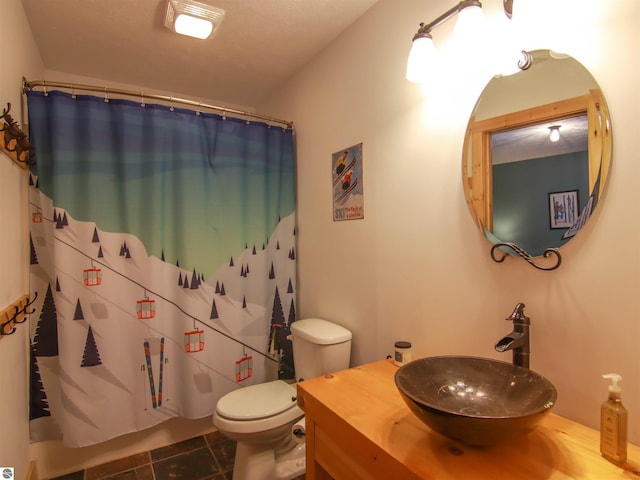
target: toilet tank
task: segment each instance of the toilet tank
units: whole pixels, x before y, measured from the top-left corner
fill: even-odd
[[[293,345],[293,352],[295,372],[297,380],[309,379],[349,368],[351,348],[351,341],[352,335],[350,331],[341,326],[323,319],[313,318],[297,320],[291,324],[291,334]]]

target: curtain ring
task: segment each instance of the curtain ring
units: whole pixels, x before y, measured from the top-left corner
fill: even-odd
[[[76,99],[76,96],[73,83],[71,83],[71,97],[72,99]]]
[[[173,112],[174,110],[173,102],[173,98],[171,95],[170,100],[170,111]]]
[[[145,92],[141,91],[141,101],[140,105],[141,107],[145,107],[146,105],[144,99],[144,93]]]
[[[104,90],[104,101],[105,103],[109,103],[109,100],[107,92],[107,88],[105,85]]]
[[[43,92],[44,96],[48,96],[47,86],[46,85],[46,81],[43,81]]]
[[[224,108],[222,111],[222,119],[225,120],[226,120],[226,111]]]
[[[201,113],[200,110],[202,103],[202,101],[200,101],[198,105],[198,109],[196,111],[196,115],[199,116],[200,116]]]

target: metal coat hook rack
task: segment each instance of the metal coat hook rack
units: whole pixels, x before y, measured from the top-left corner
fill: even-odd
[[[36,309],[27,310],[36,300],[38,295],[36,291],[32,300],[30,300],[28,295],[24,295],[14,302],[8,307],[4,309],[0,315],[0,340],[5,336],[12,335],[17,330],[15,325],[23,323],[27,320],[27,315],[35,313]]]

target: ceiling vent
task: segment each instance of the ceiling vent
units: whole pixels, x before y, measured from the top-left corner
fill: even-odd
[[[165,22],[166,27],[177,33],[203,39],[209,38],[214,35],[221,23],[225,14],[224,10],[191,0],[168,0]]]

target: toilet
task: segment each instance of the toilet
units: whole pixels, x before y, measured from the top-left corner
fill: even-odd
[[[296,405],[297,386],[278,379],[268,382],[241,388],[225,395],[218,401],[213,418],[214,425],[221,433],[237,442],[233,480],[291,480],[305,473],[305,455],[304,442],[292,433],[300,425],[304,429],[304,412]],[[352,335],[350,331],[334,323],[318,318],[296,320],[291,325],[291,335],[296,378],[301,381],[349,368]]]

